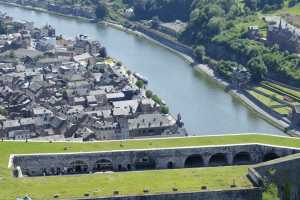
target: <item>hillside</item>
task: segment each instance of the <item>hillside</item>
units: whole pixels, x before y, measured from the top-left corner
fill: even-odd
[[[245,67],[251,74],[251,80],[256,83],[266,78],[266,77],[298,87],[300,86],[300,58],[293,53],[282,50],[276,45],[266,45],[263,39],[266,37],[267,24],[263,17],[266,15],[276,15],[289,16],[288,20],[299,23],[297,14],[300,14],[300,3],[296,0],[288,0],[290,1],[278,0],[271,1],[265,0],[247,0],[243,1],[237,0],[186,0],[182,1],[174,0],[162,0],[158,1],[150,0],[140,0],[136,1],[124,0],[122,1],[135,9],[135,14],[132,20],[145,20],[158,19],[163,22],[168,22],[176,20],[187,22],[187,28],[178,37],[179,40],[193,47],[199,60],[214,66],[221,76],[222,74],[225,79],[231,79],[235,69],[242,69]],[[248,31],[248,27],[258,27],[260,36],[260,39],[252,40],[247,35]]]

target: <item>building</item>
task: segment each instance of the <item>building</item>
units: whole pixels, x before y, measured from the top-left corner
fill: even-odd
[[[284,50],[291,51],[289,52],[300,54],[300,29],[299,29],[282,19],[275,18],[275,19],[269,21],[267,37],[267,43],[270,45],[278,44],[281,49]]]

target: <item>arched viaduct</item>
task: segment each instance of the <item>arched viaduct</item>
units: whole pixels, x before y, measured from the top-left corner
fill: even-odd
[[[300,152],[300,150],[296,149],[257,144],[246,144],[244,145],[234,145],[218,146],[196,147],[172,148],[137,150],[132,150],[101,152],[75,153],[49,154],[15,155],[11,156],[11,165],[16,176],[33,176],[56,175],[78,174],[83,173],[90,173],[108,171],[126,171],[143,170],[166,169],[201,167],[209,167],[235,165],[253,164],[271,160],[281,157]]]

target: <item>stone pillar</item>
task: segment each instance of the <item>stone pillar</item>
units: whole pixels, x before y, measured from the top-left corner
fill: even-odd
[[[209,166],[209,162],[211,155],[203,155],[203,161],[204,167],[208,167]]]
[[[234,155],[232,153],[229,153],[225,154],[227,161],[228,165],[233,165],[233,163]]]

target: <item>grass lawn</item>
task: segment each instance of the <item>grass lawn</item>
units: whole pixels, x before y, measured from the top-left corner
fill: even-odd
[[[284,100],[284,97],[281,95],[265,88],[260,86],[256,87],[253,88],[257,90],[258,90],[266,94],[274,97],[280,100]]]
[[[254,91],[249,91],[250,94],[262,103],[271,109],[280,114],[285,115],[289,114],[291,112],[291,108],[288,106],[283,106],[281,107],[282,104],[270,98],[260,94]],[[276,97],[281,97],[277,95],[276,95]]]
[[[0,142],[0,200],[6,200],[15,199],[16,196],[21,196],[28,193],[36,200],[41,200],[52,199],[54,194],[59,194],[60,198],[81,197],[86,193],[95,196],[112,195],[114,191],[118,190],[121,194],[141,194],[145,188],[152,193],[165,192],[171,192],[172,188],[178,188],[178,191],[199,191],[204,185],[211,189],[225,189],[230,187],[234,179],[238,187],[247,187],[251,186],[245,176],[247,172],[247,166],[239,167],[206,168],[196,169],[187,169],[118,173],[85,175],[77,176],[43,177],[16,179],[11,177],[11,171],[8,167],[9,154],[34,153],[75,152],[98,151],[109,150],[134,149],[194,146],[233,144],[250,143],[264,143],[285,146],[300,147],[300,139],[284,137],[250,134],[249,135],[213,136],[147,140],[140,140],[85,143],[71,143],[27,142]],[[68,150],[64,150],[66,146]]]
[[[242,188],[250,188],[252,185],[246,176],[248,167],[246,165],[241,167],[202,168],[194,169],[158,170],[158,171],[131,172],[116,173],[73,176],[47,177],[29,178],[16,179],[8,177],[0,181],[1,188],[0,199],[15,199],[17,196],[29,194],[34,200],[43,200],[52,199],[55,194],[59,194],[59,198],[78,198],[83,197],[87,192],[91,197],[108,196],[112,196],[114,191],[118,191],[120,195],[126,195],[143,194],[145,189],[152,193],[172,192],[172,188],[177,188],[178,192],[195,191],[201,191],[201,186],[207,186],[208,190],[225,189],[230,189],[230,186],[235,182],[236,186]]]
[[[263,93],[272,97],[272,98],[263,95],[252,90],[250,92],[251,95],[257,99],[262,103],[271,109],[280,114],[284,115],[288,115],[292,110],[291,105],[297,101],[294,100],[299,98],[297,97],[300,96],[300,92],[289,88],[284,87],[280,85],[269,82],[264,81],[261,86],[257,86],[252,88]],[[288,96],[290,100],[287,101],[284,96]],[[278,101],[282,101],[286,102],[286,104],[278,102]],[[270,89],[274,88],[274,91]]]
[[[300,91],[285,87],[274,83],[268,82],[264,82],[261,84],[264,84],[268,86],[272,87],[279,90],[279,91],[283,92],[287,94],[287,96],[291,95],[295,97],[300,99]]]
[[[293,7],[291,7],[289,8],[286,4],[284,8],[276,12],[279,14],[288,14],[286,13],[293,15],[300,15],[300,5],[299,3]]]

